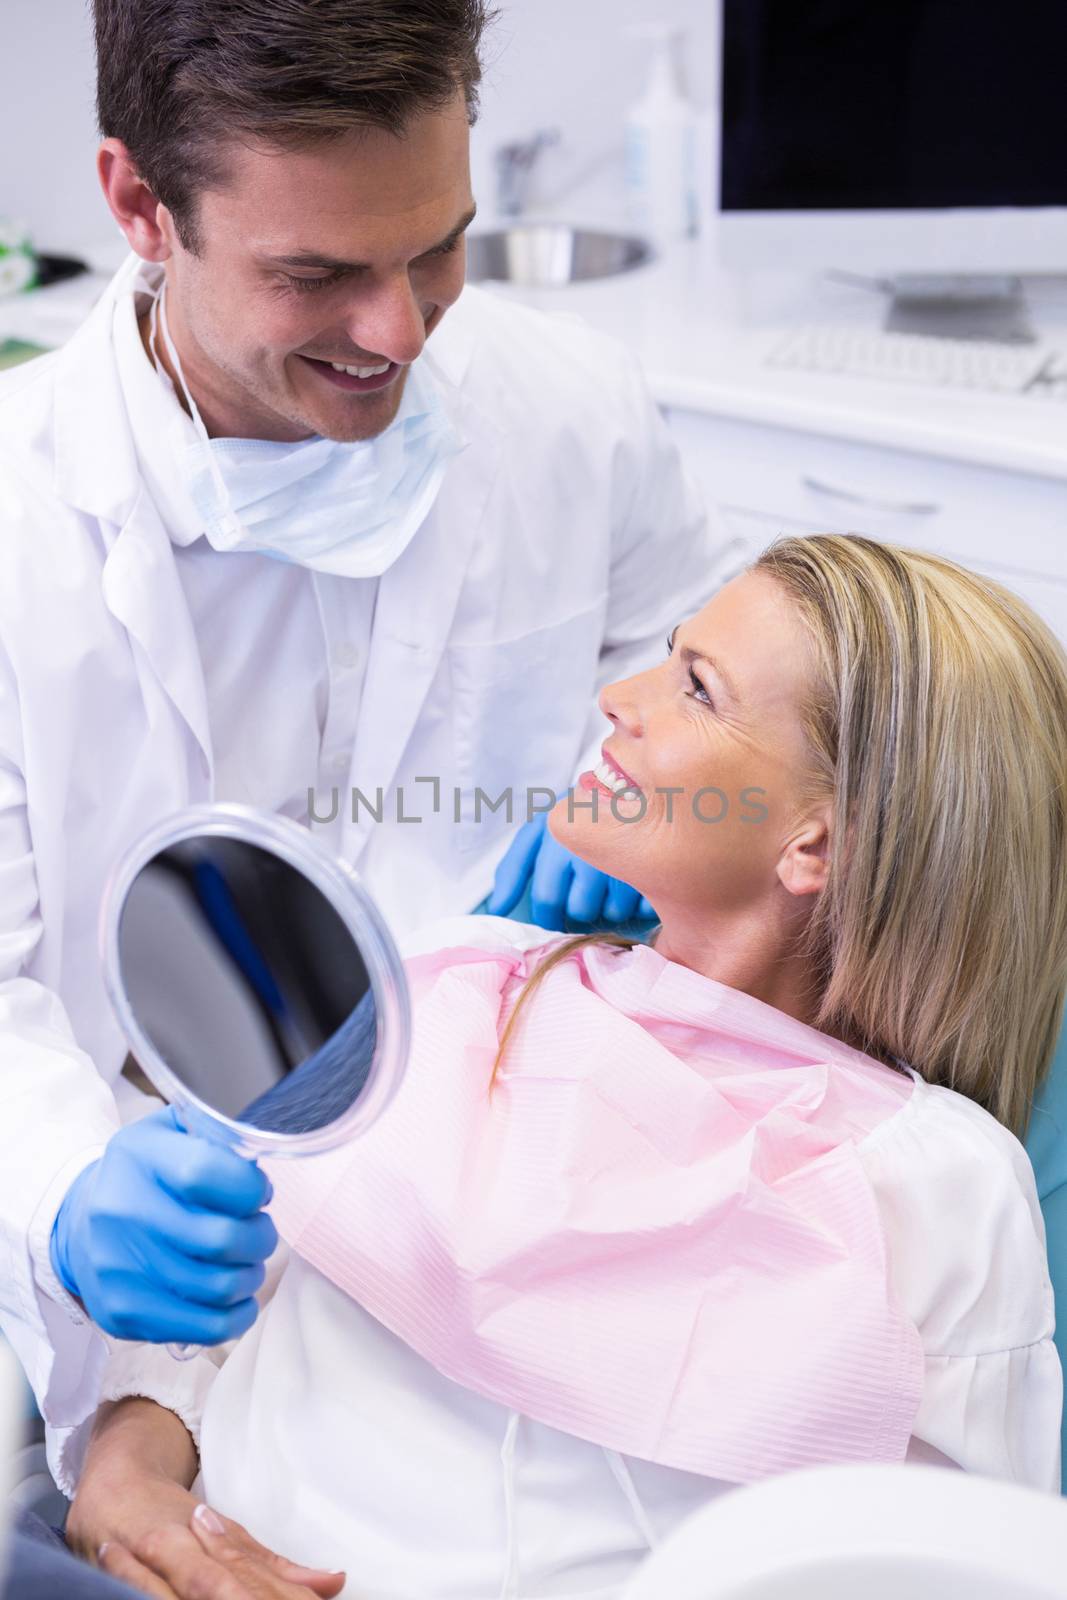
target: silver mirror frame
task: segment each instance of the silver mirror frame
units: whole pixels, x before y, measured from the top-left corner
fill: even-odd
[[[99,942],[106,990],[132,1052],[152,1084],[177,1111],[186,1128],[226,1144],[249,1156],[306,1156],[332,1149],[364,1132],[384,1112],[401,1083],[409,1054],[411,1027],[409,992],[399,953],[383,917],[352,868],[326,850],[310,833],[293,820],[232,803],[187,807],[148,830],[119,860],[106,882],[99,922]],[[276,1134],[234,1120],[213,1109],[180,1082],[141,1029],[122,982],[119,937],[122,914],[128,893],[141,870],[160,852],[195,837],[226,838],[258,846],[303,874],[323,895],[351,935],[364,960],[375,999],[377,1036],[373,1063],[360,1099],[341,1117],[312,1133]]]

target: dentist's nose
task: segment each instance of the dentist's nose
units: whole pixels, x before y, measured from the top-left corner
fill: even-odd
[[[426,316],[413,292],[411,283],[406,273],[400,273],[377,286],[369,295],[361,295],[357,313],[350,320],[347,331],[351,341],[367,354],[383,358],[402,366],[410,365],[421,353],[427,339]]]

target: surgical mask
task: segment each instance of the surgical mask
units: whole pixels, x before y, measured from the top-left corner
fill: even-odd
[[[190,493],[209,543],[219,552],[256,552],[322,572],[351,577],[379,577],[396,562],[427,517],[440,491],[449,460],[465,446],[445,409],[439,387],[421,359],[410,367],[399,412],[393,423],[376,438],[346,444],[321,437],[295,443],[210,437],[186,381],[167,323],[164,285],[152,304],[149,344],[160,367],[155,338],[160,330],[191,415],[197,440],[181,445]]]

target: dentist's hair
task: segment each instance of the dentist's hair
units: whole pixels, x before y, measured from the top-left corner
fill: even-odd
[[[196,211],[199,192],[225,184],[227,146],[250,138],[282,148],[303,148],[372,126],[400,134],[415,113],[444,108],[462,90],[472,122],[477,110],[483,32],[492,15],[488,0],[93,0],[97,66],[97,112],[101,136],[119,138],[127,147],[141,178],[172,214],[183,247],[193,252],[199,248]]]
[[[815,687],[804,720],[812,758],[810,798],[832,803],[829,875],[807,926],[807,952],[822,980],[817,1026],[879,1055],[902,1058],[933,1083],[947,1085],[975,1100],[1017,1133],[1025,1131],[1034,1095],[1054,1052],[1067,984],[1067,657],[1052,633],[1025,602],[1001,584],[942,558],[852,535],[780,539],[753,568],[773,577],[794,601],[815,645]]]

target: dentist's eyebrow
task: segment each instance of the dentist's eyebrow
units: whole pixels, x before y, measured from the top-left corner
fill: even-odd
[[[350,262],[311,252],[298,252],[293,254],[277,256],[267,255],[262,258],[270,264],[283,268],[299,268],[348,272],[365,270],[370,263]],[[417,259],[423,259],[434,254],[443,253],[455,245],[474,221],[478,210],[474,206],[444,239],[421,254]]]
[[[682,646],[680,654],[682,662],[686,669],[698,662],[709,666],[722,682],[733,699],[741,705],[743,700],[725,667],[712,656],[688,646]],[[672,654],[674,650],[675,640],[678,631],[677,626],[668,637]]]

